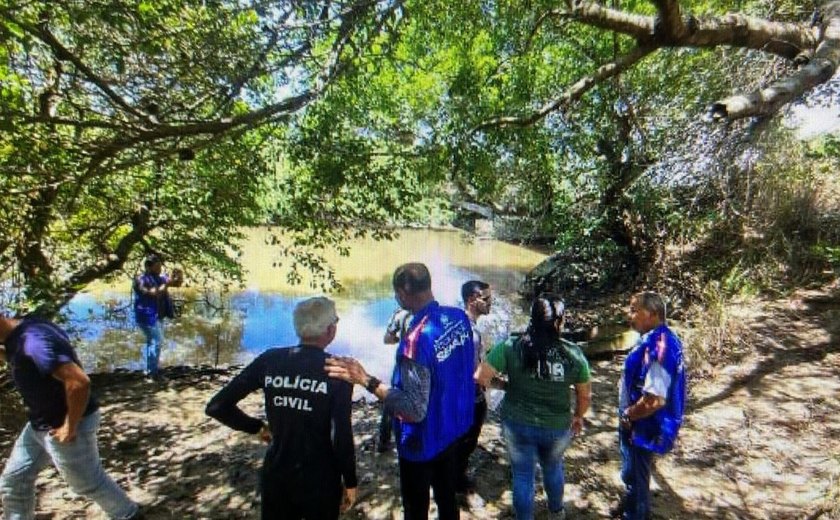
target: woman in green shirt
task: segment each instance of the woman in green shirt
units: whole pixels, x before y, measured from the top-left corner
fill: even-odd
[[[506,394],[501,405],[502,428],[509,454],[513,478],[514,509],[518,520],[531,520],[534,515],[535,469],[538,460],[542,468],[549,509],[555,519],[566,518],[563,503],[564,474],[563,455],[573,436],[581,433],[583,416],[588,409],[591,397],[589,364],[577,345],[560,338],[564,317],[564,304],[557,295],[543,294],[532,302],[529,327],[524,334],[516,334],[493,348],[477,371],[476,378],[480,384],[487,386],[495,375],[507,374]],[[572,415],[570,393],[573,386],[576,396],[574,413]]]

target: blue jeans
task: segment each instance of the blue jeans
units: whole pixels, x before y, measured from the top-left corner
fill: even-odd
[[[137,513],[138,507],[114,481],[104,472],[99,458],[96,435],[101,413],[97,411],[82,419],[78,427],[76,440],[66,444],[56,443],[47,431],[37,431],[28,422],[16,441],[0,479],[0,493],[6,520],[31,520],[35,518],[35,483],[38,473],[51,461],[73,491],[94,501],[113,519],[129,519]]]
[[[503,433],[507,447],[513,476],[513,504],[517,520],[531,520],[534,515],[534,503],[536,463],[538,459],[542,468],[544,488],[547,494],[549,510],[555,513],[563,508],[564,480],[564,453],[571,441],[571,429],[550,429],[531,426],[504,420],[502,424]]]
[[[162,324],[158,320],[154,325],[138,324],[146,339],[146,343],[144,348],[143,355],[146,365],[145,373],[149,375],[156,375],[159,370],[159,362],[161,347],[163,341]]]
[[[622,503],[624,520],[646,520],[650,514],[650,493],[649,489],[651,469],[653,455],[651,451],[637,447],[633,445],[628,430],[619,429],[619,444],[622,461],[621,476],[626,488]]]

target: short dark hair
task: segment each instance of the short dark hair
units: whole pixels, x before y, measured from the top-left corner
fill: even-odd
[[[417,294],[431,289],[431,277],[428,269],[424,264],[415,262],[401,265],[394,272],[392,280],[393,289],[401,289],[405,291],[409,294]]]
[[[479,280],[470,280],[463,284],[461,288],[461,293],[462,299],[465,305],[467,304],[469,297],[480,292],[489,288],[490,286],[489,284]]]
[[[155,264],[159,263],[163,263],[163,259],[161,255],[157,253],[151,253],[146,256],[144,263],[144,266],[147,268]]]
[[[666,318],[666,305],[662,297],[658,293],[650,291],[643,291],[635,294],[633,297],[641,307],[654,314],[658,317],[661,322],[665,322]]]

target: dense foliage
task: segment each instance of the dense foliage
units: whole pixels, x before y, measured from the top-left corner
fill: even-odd
[[[782,131],[768,133],[771,139],[761,140],[761,132],[779,126],[781,119],[757,127],[750,121],[719,127],[703,119],[711,101],[737,89],[750,90],[789,71],[778,58],[749,50],[676,48],[661,50],[620,74],[596,83],[573,104],[560,104],[542,117],[532,118],[528,115],[581,78],[631,51],[638,44],[634,38],[552,15],[556,2],[470,2],[464,3],[424,2],[407,4],[410,15],[397,40],[368,58],[368,65],[346,76],[305,117],[307,128],[334,128],[339,120],[344,136],[352,135],[353,144],[318,142],[321,149],[347,158],[346,150],[377,150],[401,180],[406,174],[437,183],[443,178],[456,207],[466,202],[492,210],[501,233],[548,243],[579,258],[634,276],[652,264],[666,243],[699,237],[718,222],[733,220],[726,201],[737,194],[716,189],[741,173],[739,157],[786,145],[794,138]],[[814,8],[788,3],[749,2],[741,6],[746,13],[787,21],[807,22]],[[725,13],[729,3],[681,2],[686,13],[713,16]],[[643,15],[657,12],[652,2],[623,2],[620,7]],[[406,156],[415,159],[408,174],[404,168]]]
[[[4,291],[25,307],[53,311],[90,282],[126,269],[134,271],[143,252],[154,250],[187,266],[194,277],[215,273],[237,276],[237,229],[263,220],[261,192],[266,189],[265,177],[270,168],[264,150],[287,119],[322,94],[331,83],[353,65],[354,58],[385,33],[391,32],[398,20],[399,2],[303,2],[166,0],[162,1],[2,1],[0,5],[0,169],[2,238],[0,242],[0,268],[7,277],[5,288],[22,287],[23,295]],[[298,218],[327,219],[327,212],[310,215],[298,212]]]
[[[730,122],[716,127],[703,119],[712,101],[737,91],[752,92],[794,74],[798,90],[827,79],[813,73],[795,76],[794,65],[827,53],[819,28],[838,16],[837,2],[824,2],[825,22],[814,5],[758,0],[738,3],[739,13],[727,15],[732,3],[713,0],[627,0],[606,6],[591,2],[310,1],[28,1],[0,0],[0,186],[7,195],[0,203],[0,263],[7,287],[23,288],[18,305],[55,310],[89,282],[137,267],[142,253],[156,249],[187,267],[192,277],[238,276],[237,229],[266,221],[286,235],[287,267],[319,269],[319,249],[339,248],[348,235],[371,232],[386,239],[394,223],[426,222],[455,208],[479,208],[493,214],[501,232],[545,242],[633,277],[663,258],[664,245],[701,238],[722,225],[754,227],[756,215],[738,209],[755,198],[756,181],[795,175],[774,151],[795,142],[777,119],[747,117],[774,113],[789,97],[767,104],[721,101],[711,113]],[[821,235],[811,250],[824,260],[837,256],[833,240]],[[835,156],[830,142],[806,157],[827,162]]]

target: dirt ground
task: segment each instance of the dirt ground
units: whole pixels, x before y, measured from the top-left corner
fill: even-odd
[[[691,381],[689,412],[676,450],[658,460],[653,473],[654,519],[840,519],[840,305],[824,292],[801,293],[792,298],[756,304],[736,311],[753,349],[735,365],[721,367]],[[94,375],[94,385],[104,409],[100,445],[107,471],[137,500],[147,505],[149,519],[205,518],[210,519],[259,518],[255,475],[265,448],[252,437],[232,431],[204,416],[203,409],[210,396],[232,375],[226,370],[171,368],[166,383],[151,383],[132,373]],[[617,383],[623,356],[593,361],[593,406],[585,433],[573,442],[566,455],[566,499],[569,518],[604,519],[621,492],[616,431]],[[346,518],[401,519],[395,453],[378,454],[372,443],[379,415],[377,406],[359,402],[354,411],[359,481],[359,502]],[[471,463],[477,478],[478,494],[463,499],[462,519],[512,518],[509,471],[497,416],[490,415]],[[38,519],[105,518],[96,506],[72,494],[50,468],[38,480]],[[18,428],[5,414],[0,430],[0,461],[5,460]],[[252,412],[260,409],[260,395],[252,395],[245,404]],[[544,496],[538,495],[538,519],[546,516]]]

